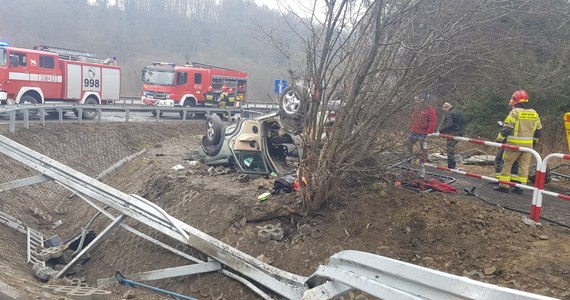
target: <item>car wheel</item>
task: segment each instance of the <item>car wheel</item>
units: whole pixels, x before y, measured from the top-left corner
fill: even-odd
[[[207,140],[210,145],[216,145],[221,141],[223,123],[221,119],[218,115],[214,114],[209,116],[208,117],[206,123],[206,136]]]
[[[202,139],[202,147],[207,156],[213,157],[219,154],[221,150],[224,143],[221,141],[217,144],[210,144],[206,136],[205,135]]]
[[[38,102],[33,96],[29,95],[24,95],[20,100],[20,104],[24,105],[35,106]],[[31,119],[37,117],[39,111],[35,110],[28,110],[28,118]],[[16,117],[19,119],[23,119],[24,115],[22,112],[18,112],[17,114],[16,112]]]
[[[279,108],[282,115],[293,117],[302,117],[304,114],[306,100],[302,93],[297,88],[293,87],[289,87],[284,90],[279,99]]]

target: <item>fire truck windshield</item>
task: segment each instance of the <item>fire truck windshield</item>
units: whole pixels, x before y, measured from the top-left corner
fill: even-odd
[[[5,49],[4,48],[0,48],[0,66],[6,66],[7,60],[7,53]]]
[[[143,75],[142,77],[143,83],[148,84],[170,86],[174,84],[175,73],[173,69],[153,68],[147,68],[149,67],[143,69]]]

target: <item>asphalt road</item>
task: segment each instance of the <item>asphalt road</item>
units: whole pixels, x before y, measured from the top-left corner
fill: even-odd
[[[475,188],[473,197],[482,201],[508,209],[518,211],[529,218],[533,196],[531,190],[525,190],[523,195],[512,193],[507,194],[492,190],[495,185],[486,181],[458,174],[435,170],[428,171],[453,177],[457,180],[451,184],[457,189],[458,193],[468,194],[463,189],[471,190],[474,186]],[[541,223],[552,221],[570,227],[570,201],[545,195],[544,194],[542,202]],[[544,189],[550,191],[565,194],[570,193],[570,181],[563,178],[554,178],[552,182],[546,185]]]

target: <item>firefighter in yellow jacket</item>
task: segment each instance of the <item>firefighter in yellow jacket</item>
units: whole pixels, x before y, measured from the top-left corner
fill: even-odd
[[[507,144],[521,147],[532,148],[538,141],[541,136],[542,125],[538,114],[535,110],[530,108],[528,102],[528,95],[526,91],[522,90],[518,90],[512,95],[513,107],[514,107],[506,118],[503,126],[497,137],[497,143],[506,139]],[[530,163],[532,159],[532,154],[528,152],[522,152],[505,149],[503,156],[503,163],[500,175],[497,176],[499,180],[518,183],[527,184]],[[507,193],[509,192],[509,185],[499,184],[494,190]],[[511,175],[511,167],[518,160],[519,168],[516,175]],[[513,192],[520,194],[524,193],[522,188],[514,187]]]

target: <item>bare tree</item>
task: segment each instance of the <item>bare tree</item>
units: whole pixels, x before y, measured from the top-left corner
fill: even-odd
[[[471,83],[483,81],[488,74],[496,73],[495,77],[509,78],[521,73],[521,68],[498,69],[506,51],[521,51],[520,47],[511,43],[525,34],[518,23],[509,21],[540,8],[540,1],[439,0],[422,1],[402,0],[374,0],[370,1],[324,0],[324,18],[317,13],[322,1],[314,1],[312,15],[307,18],[287,10],[287,15],[295,15],[303,27],[291,26],[305,46],[305,60],[298,63],[307,67],[290,68],[293,79],[303,78],[300,89],[304,91],[307,101],[304,113],[302,132],[304,146],[299,174],[309,180],[304,189],[305,207],[307,211],[316,210],[346,183],[351,184],[364,180],[380,177],[385,171],[386,159],[384,155],[387,150],[394,151],[405,139],[408,116],[406,109],[418,91],[445,92],[464,80]],[[338,112],[330,135],[324,139],[325,121],[330,103],[338,99],[342,108]]]

